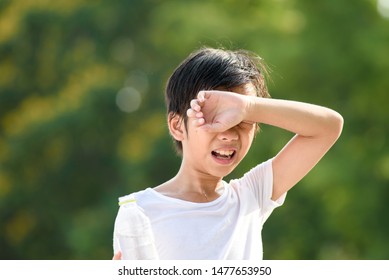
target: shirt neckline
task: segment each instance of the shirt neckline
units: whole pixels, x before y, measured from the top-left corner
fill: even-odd
[[[220,196],[214,200],[209,202],[193,202],[167,196],[160,193],[153,188],[147,188],[146,191],[147,191],[151,194],[160,198],[166,201],[167,201],[183,205],[199,207],[211,206],[220,202],[224,200],[227,195],[229,189],[228,187],[229,185],[224,181],[222,181],[223,186],[222,188],[223,190]]]

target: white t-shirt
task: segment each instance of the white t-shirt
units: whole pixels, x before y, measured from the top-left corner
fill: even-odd
[[[239,179],[232,180],[228,183],[223,182],[224,187],[218,191],[222,194],[216,200],[206,203],[198,203],[190,202],[165,196],[150,188],[133,194],[138,204],[150,220],[157,250],[160,259],[171,260],[186,260],[193,259],[202,260],[211,259],[262,260],[263,254],[261,230],[264,223],[275,208],[283,204],[286,193],[276,201],[271,201],[273,181],[272,161],[268,160],[252,169]],[[119,249],[114,247],[115,252]]]

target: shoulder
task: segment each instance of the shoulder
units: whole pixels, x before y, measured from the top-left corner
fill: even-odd
[[[242,178],[231,180],[230,183],[233,189],[243,197],[251,197],[255,199],[260,205],[264,204],[266,200],[270,200],[272,192],[273,186],[273,175],[272,160],[274,159],[270,159],[252,168],[241,177]]]
[[[252,168],[241,177],[242,178],[231,180],[231,183],[237,183],[240,185],[250,185],[255,184],[253,185],[263,184],[272,186],[273,182],[273,171],[272,164],[273,158],[272,158],[268,160],[264,162],[263,162]]]

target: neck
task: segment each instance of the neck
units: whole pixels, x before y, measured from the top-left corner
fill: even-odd
[[[199,191],[197,192],[205,191],[209,193],[215,192],[218,187],[220,187],[222,181],[222,177],[218,177],[202,171],[192,167],[195,165],[189,164],[185,164],[184,159],[181,164],[180,168],[175,178],[180,183],[181,187],[180,188],[192,191]]]
[[[217,199],[220,195],[216,190],[222,186],[222,177],[216,177],[209,174],[204,173],[197,170],[191,169],[186,168],[184,164],[182,164],[179,171],[176,176],[169,181],[162,185],[156,188],[156,191],[168,196],[188,201],[195,202],[209,202]]]

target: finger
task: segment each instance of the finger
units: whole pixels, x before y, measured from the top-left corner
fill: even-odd
[[[194,99],[190,101],[190,108],[186,111],[188,118],[192,118],[192,124],[196,127],[198,127],[204,125],[205,123],[204,115],[202,111],[201,110],[200,100],[198,99]],[[199,95],[202,96],[204,95]]]
[[[112,259],[113,260],[121,260],[122,256],[122,254],[120,250],[118,253],[117,251],[116,255],[115,253]]]
[[[191,108],[190,107],[187,111],[187,116],[190,118],[195,118],[196,112]]]
[[[197,96],[197,100],[198,99],[200,103],[204,102],[207,96],[207,92],[205,91],[200,91]]]
[[[205,119],[203,118],[196,118],[192,120],[192,124],[196,127],[199,127],[205,124]]]
[[[203,112],[199,111],[201,112],[197,112],[190,108],[187,111],[187,116],[190,118],[203,118]]]
[[[201,110],[201,106],[200,106],[198,101],[197,99],[193,99],[192,101],[191,99],[190,106],[190,107],[194,110],[198,112]]]

